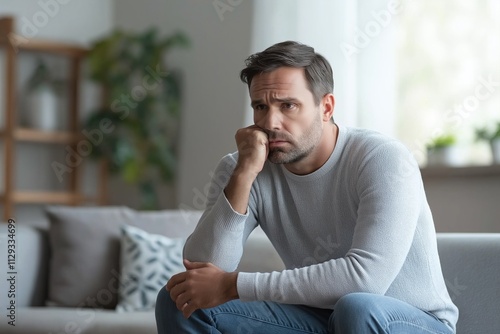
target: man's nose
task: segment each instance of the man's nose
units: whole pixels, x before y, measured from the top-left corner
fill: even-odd
[[[280,111],[275,109],[276,108],[270,108],[261,120],[258,125],[263,128],[267,130],[279,130],[281,129],[282,119],[282,115]]]

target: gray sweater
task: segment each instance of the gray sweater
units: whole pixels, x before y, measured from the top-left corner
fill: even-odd
[[[341,296],[354,292],[367,292],[394,297],[435,315],[454,329],[458,318],[458,309],[452,302],[445,285],[438,256],[434,223],[426,198],[419,169],[410,152],[400,142],[372,131],[339,126],[338,140],[332,155],[322,167],[311,174],[300,176],[291,173],[282,165],[277,165],[267,161],[252,186],[247,214],[241,215],[232,209],[223,192],[237,161],[237,153],[227,155],[220,162],[213,176],[208,192],[207,207],[195,230],[185,243],[184,256],[193,261],[211,262],[226,271],[234,271],[239,263],[247,236],[259,224],[280,255],[287,269],[281,272],[263,273],[238,273],[237,289],[242,301],[262,300],[332,309]]]

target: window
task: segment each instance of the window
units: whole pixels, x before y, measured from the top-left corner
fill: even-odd
[[[397,135],[409,147],[420,162],[425,160],[425,144],[430,138],[445,133],[456,134],[459,142],[464,145],[464,163],[474,164],[488,163],[490,154],[486,143],[478,144],[474,142],[474,129],[500,121],[500,1],[494,0],[473,1],[467,0],[420,0],[418,1],[406,1],[399,17],[396,42],[397,69],[396,73],[397,99],[396,103]]]

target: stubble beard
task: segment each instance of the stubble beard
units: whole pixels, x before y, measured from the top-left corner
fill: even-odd
[[[284,135],[277,132],[272,132],[268,133],[270,139],[274,139],[277,138],[286,140],[293,146],[290,149],[280,148],[279,147],[270,149],[268,156],[269,161],[275,164],[289,164],[298,162],[309,156],[318,144],[321,137],[321,118],[318,116],[304,134],[298,140],[294,140],[288,135]]]

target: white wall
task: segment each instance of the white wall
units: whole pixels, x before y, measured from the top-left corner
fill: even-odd
[[[98,36],[106,33],[112,28],[113,22],[113,0],[19,0],[15,1],[9,0],[0,0],[0,16],[16,16],[16,32],[24,37],[33,38],[53,39],[80,44],[87,45]],[[33,36],[31,32],[35,32]]]
[[[16,20],[16,33],[24,37],[46,39],[70,42],[87,46],[97,37],[110,31],[113,25],[113,0],[43,0],[39,1],[31,0],[12,1],[8,0],[0,0],[0,16],[14,16]],[[15,181],[17,189],[28,189],[45,190],[59,189],[63,187],[58,181],[50,165],[54,159],[64,159],[57,150],[46,145],[34,144],[19,144],[16,152]],[[23,107],[23,95],[22,91],[24,82],[34,68],[36,57],[32,54],[21,54],[17,72],[19,95],[19,107]],[[32,205],[17,206],[16,213],[16,218],[22,220],[41,219],[42,215],[40,206]],[[94,102],[98,101],[96,89],[92,85],[84,84],[81,99],[81,108],[83,112],[93,108]],[[91,169],[87,168],[85,185],[87,190],[91,191],[95,190],[95,172]],[[4,54],[0,50],[0,90],[3,94],[5,77],[3,65],[5,59]],[[66,72],[60,61],[53,61],[54,68],[62,75]],[[0,113],[3,127],[4,107],[4,96],[0,94]],[[0,179],[1,189],[3,189],[3,173]],[[3,166],[3,151],[1,161]]]

